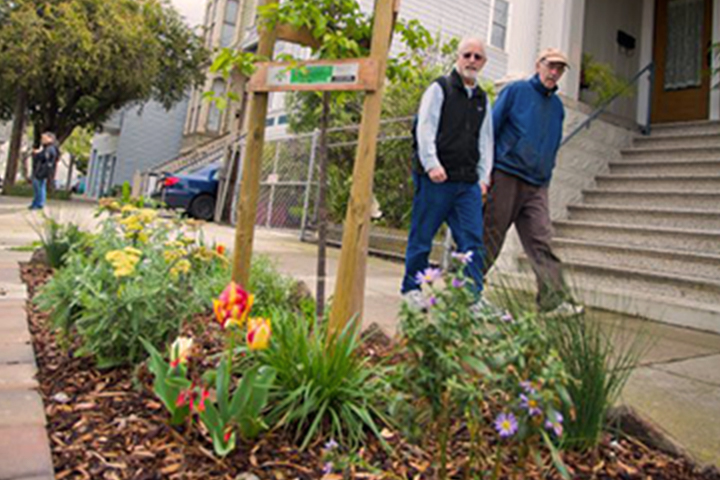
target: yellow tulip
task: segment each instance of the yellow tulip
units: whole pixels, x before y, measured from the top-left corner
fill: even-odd
[[[268,346],[271,333],[271,324],[270,319],[260,318],[251,318],[248,320],[247,343],[248,347],[252,350],[259,350],[266,349]]]

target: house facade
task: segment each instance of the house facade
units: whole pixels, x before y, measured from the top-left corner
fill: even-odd
[[[93,136],[88,173],[86,195],[97,198],[109,193],[113,186],[121,185],[127,181],[132,183],[136,172],[145,170],[155,165],[176,157],[180,151],[188,102],[187,97],[168,111],[159,103],[151,101],[142,106],[128,107],[117,113],[103,125],[102,132]]]

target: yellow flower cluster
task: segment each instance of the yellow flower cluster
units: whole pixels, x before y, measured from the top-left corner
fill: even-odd
[[[115,270],[114,274],[117,278],[131,275],[134,271],[136,265],[139,261],[142,254],[141,250],[131,247],[125,247],[124,249],[111,251],[106,254],[105,259],[110,262]]]
[[[173,249],[164,251],[163,256],[165,260],[168,264],[172,263],[186,256],[188,252],[183,248],[175,248]]]
[[[145,208],[139,209],[131,205],[124,205],[121,210],[123,217],[119,222],[124,228],[126,238],[136,238],[143,243],[147,243],[149,238],[147,233],[143,230],[157,218],[157,211]]]
[[[187,259],[183,258],[178,261],[170,270],[170,274],[173,279],[177,279],[181,273],[186,274],[190,271],[191,267],[191,262]]]

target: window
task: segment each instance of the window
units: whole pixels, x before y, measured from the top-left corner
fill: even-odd
[[[220,43],[220,47],[230,47],[234,41],[236,28],[239,4],[238,0],[228,0],[226,4],[224,19],[222,27]]]
[[[278,125],[283,125],[288,123],[288,116],[286,115],[281,115],[278,119]]]
[[[216,104],[212,103],[210,106],[207,122],[207,130],[213,132],[219,132],[221,124],[221,113]],[[212,90],[215,96],[221,96],[225,94],[225,83],[223,79],[214,79],[212,86]]]
[[[493,19],[491,27],[491,37],[490,41],[491,45],[505,51],[506,39],[507,35],[509,11],[509,2],[506,0],[495,0],[495,3],[493,13]]]
[[[266,119],[266,127],[271,127],[275,125],[275,117],[271,117]]]

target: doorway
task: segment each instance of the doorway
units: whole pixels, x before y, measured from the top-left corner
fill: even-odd
[[[657,0],[656,9],[653,59],[656,67],[655,83],[653,87],[652,122],[656,123],[704,120],[709,118],[710,72],[712,25],[712,0]]]

